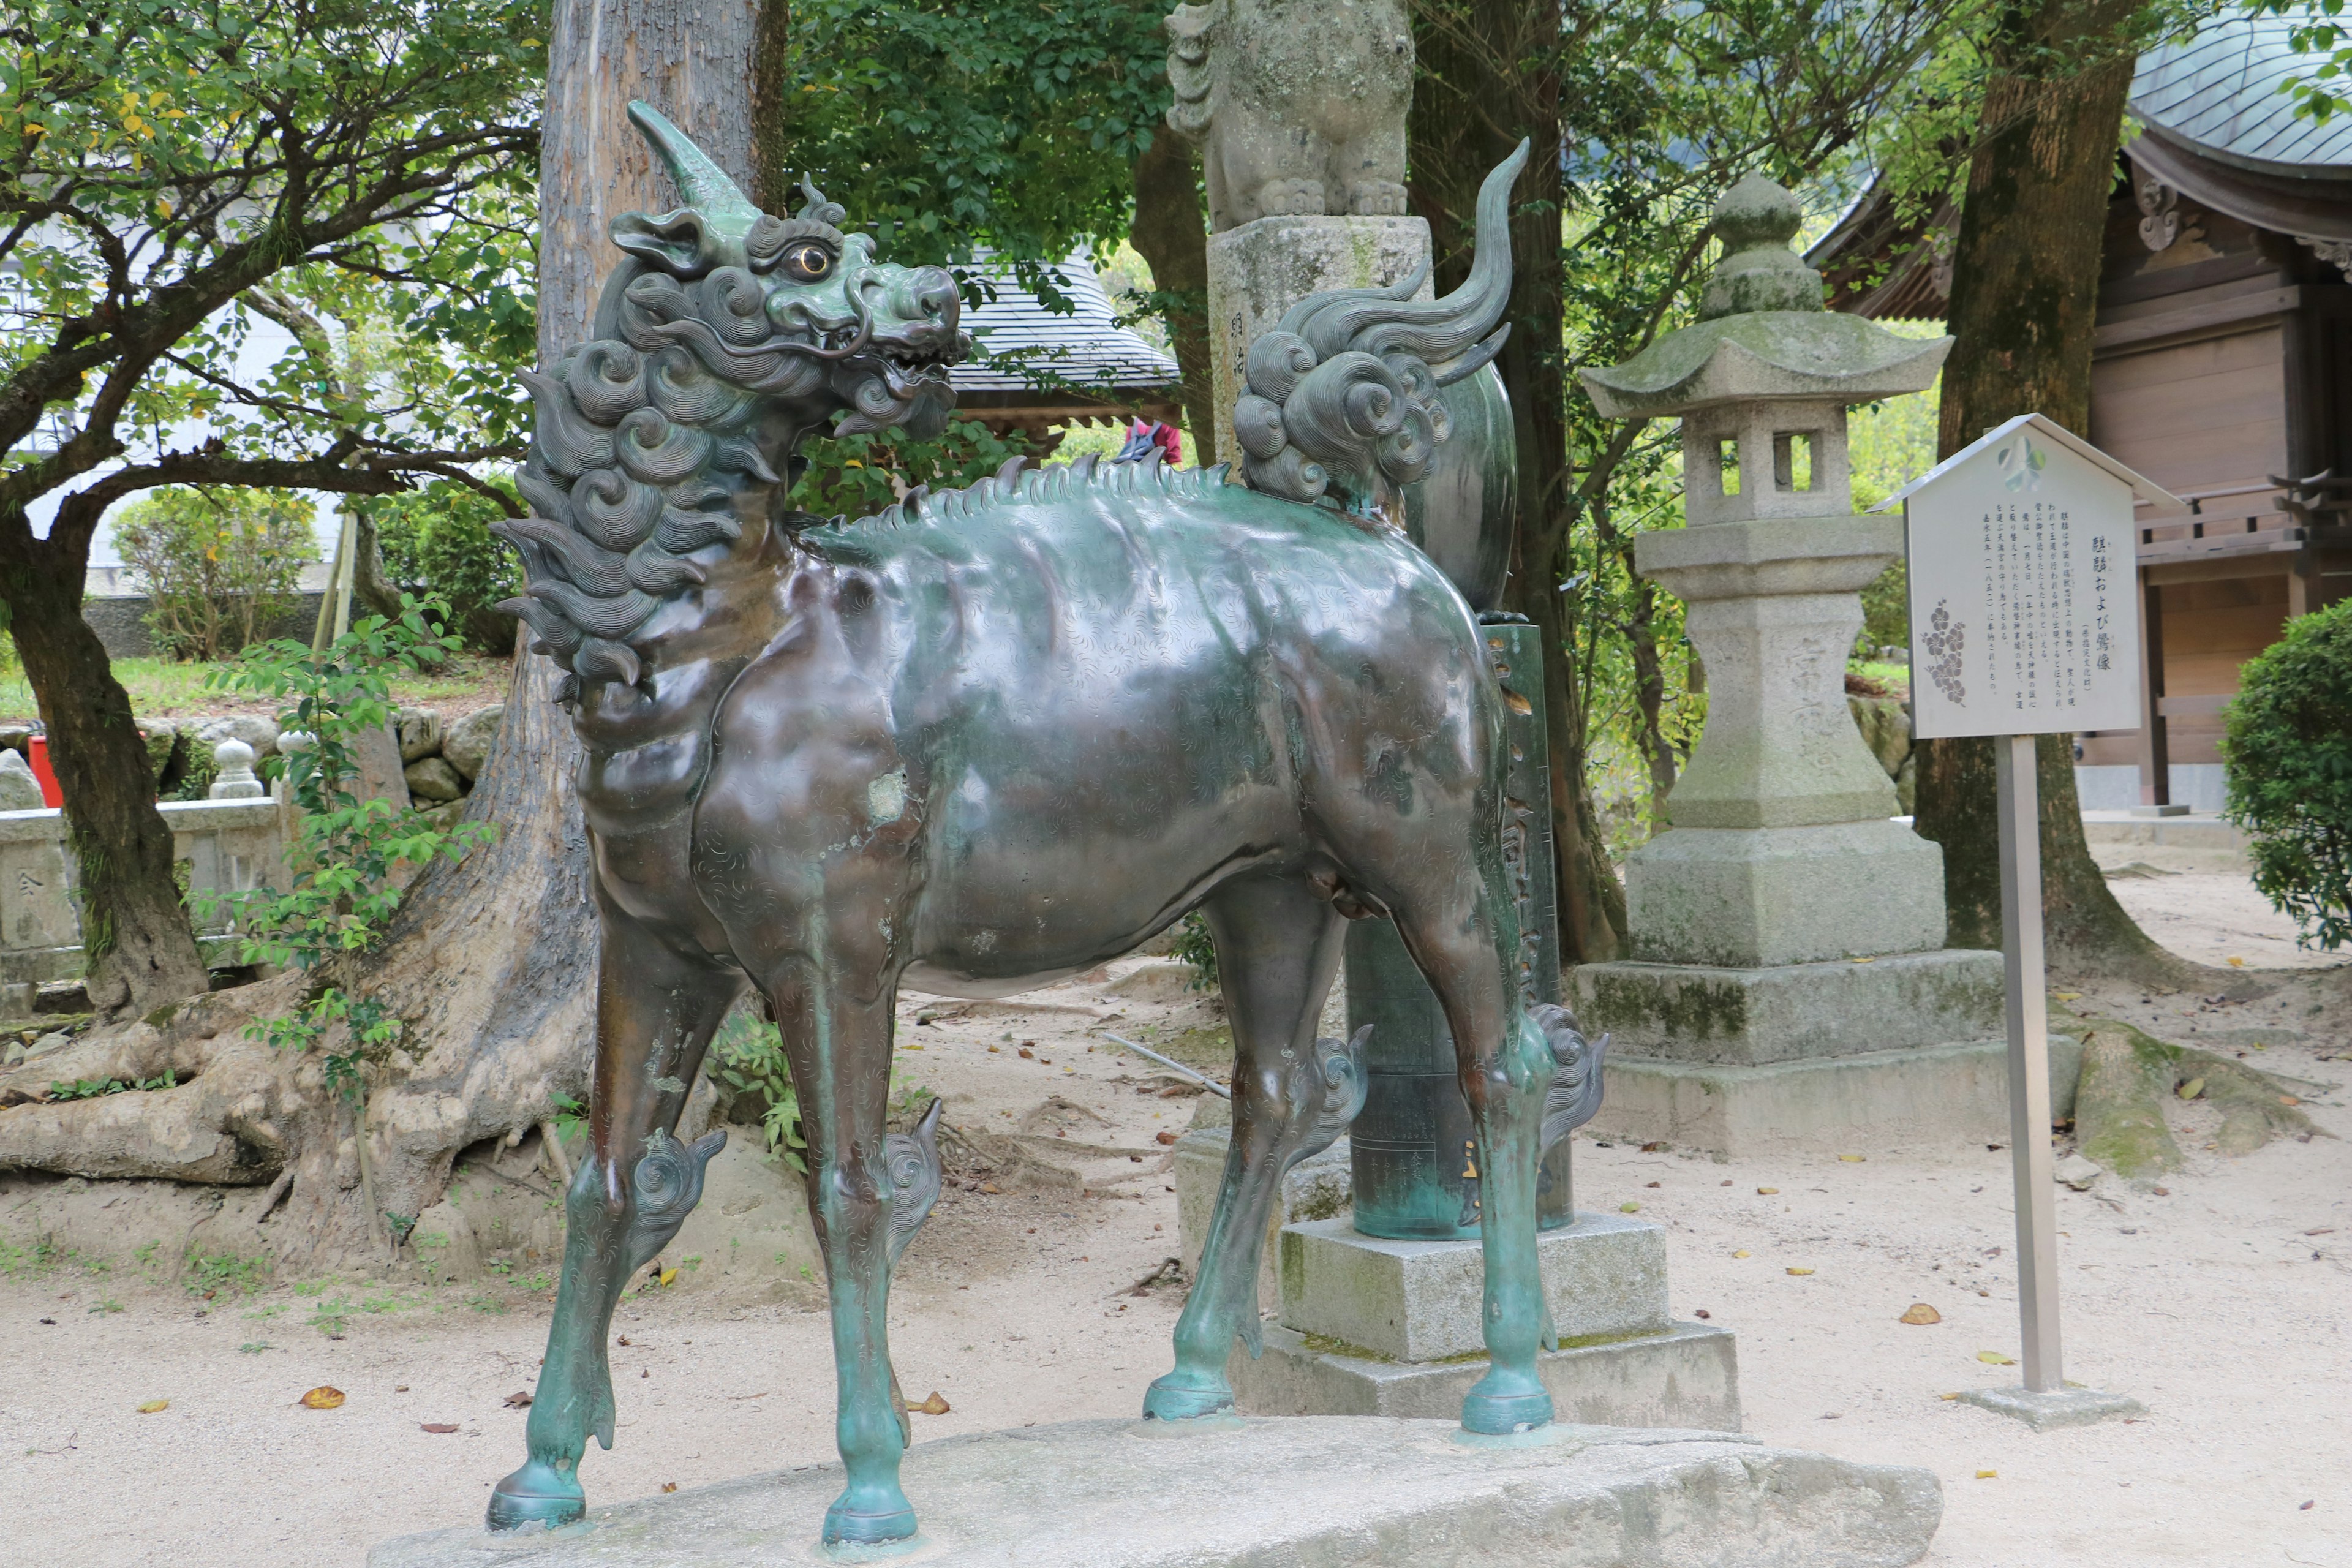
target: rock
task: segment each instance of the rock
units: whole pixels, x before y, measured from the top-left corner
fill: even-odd
[[[195,731],[195,742],[210,750],[225,740],[236,740],[249,747],[255,755],[266,755],[275,752],[278,730],[273,720],[256,716],[237,715],[204,721]]]
[[[14,749],[0,752],[0,810],[10,811],[43,809],[47,804],[38,783],[24,755]]]
[[[404,764],[412,763],[440,752],[444,738],[444,726],[440,714],[430,710],[413,709],[399,710],[396,724],[400,756]]]
[[[2056,1163],[2053,1173],[2056,1181],[2076,1191],[2089,1191],[2104,1173],[2103,1168],[2095,1162],[2076,1153]]]
[[[1916,815],[1916,753],[1906,756],[1894,782],[1898,801],[1903,816]]]
[[[140,721],[139,726],[147,750],[152,781],[159,785],[163,783],[183,742],[178,724],[168,719],[147,719]]]
[[[409,763],[403,772],[410,795],[417,802],[446,803],[458,800],[465,792],[465,783],[446,760],[439,756],[428,756]]]
[[[1912,750],[1908,716],[1898,700],[1892,698],[1873,698],[1849,694],[1846,700],[1861,735],[1891,780],[1898,776]]]
[[[24,754],[28,749],[29,740],[34,731],[30,725],[18,724],[0,725],[0,749],[12,750]]]
[[[503,705],[493,705],[460,718],[447,728],[442,741],[441,753],[461,777],[470,784],[488,764],[503,717]]]
[[[1082,1420],[923,1440],[906,1455],[903,1483],[925,1533],[916,1560],[931,1568],[1019,1563],[1033,1568],[1226,1568],[1271,1563],[1349,1563],[1364,1568],[1433,1563],[1521,1568],[1564,1563],[1739,1564],[1746,1568],[1895,1568],[1924,1557],[1944,1510],[1940,1483],[1927,1468],[1853,1462],[1721,1432],[1589,1426],[1560,1427],[1554,1442],[1465,1446],[1453,1420],[1321,1416],[1241,1421],[1215,1433],[1159,1436],[1134,1420]],[[368,1568],[592,1568],[657,1563],[700,1568],[820,1560],[815,1544],[827,1505],[844,1486],[842,1466],[830,1462],[593,1507],[585,1528],[486,1538],[478,1524],[385,1542],[367,1553]],[[646,1402],[630,1388],[621,1408]]]

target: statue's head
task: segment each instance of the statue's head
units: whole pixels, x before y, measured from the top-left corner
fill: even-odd
[[[843,231],[844,211],[803,182],[803,205],[790,218],[762,213],[699,149],[646,104],[628,110],[685,199],[677,211],[617,217],[611,237],[629,257],[604,286],[590,342],[542,374],[525,374],[536,405],[536,435],[517,482],[535,515],[499,528],[524,558],[530,596],[502,605],[534,626],[539,647],[585,681],[638,682],[645,667],[635,649],[663,601],[705,581],[705,564],[741,537],[746,521],[789,520],[782,500],[798,441],[810,433],[856,434],[898,426],[921,437],[939,434],[953,404],[945,368],[967,352],[956,285],[946,270],[876,262],[869,237]]]

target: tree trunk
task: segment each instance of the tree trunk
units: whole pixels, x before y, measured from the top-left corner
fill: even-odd
[[[88,964],[84,985],[93,1007],[103,1014],[141,1013],[207,989],[208,979],[174,876],[173,834],[156,809],[145,746],[135,728],[129,694],[112,674],[109,654],[80,612],[85,554],[46,541],[36,548],[52,560],[19,560],[5,574],[11,628],[49,738],[49,754],[63,797]]]
[[[2117,35],[2130,9],[2114,0],[2048,0],[2009,15],[2000,41],[1955,251],[1948,327],[1958,342],[1944,369],[1939,448],[1948,457],[1990,427],[2024,412],[2039,412],[2074,431],[2087,431],[2093,339],[2103,238],[2122,117],[2137,47]],[[2037,748],[2047,936],[2053,963],[2078,972],[2098,968],[2179,984],[2198,971],[2150,942],[2116,903],[2087,851],[2074,783],[2071,736],[2042,736]],[[1916,829],[1943,847],[1950,941],[1954,946],[1999,947],[2001,929],[1992,740],[1926,740],[1918,751]]]
[[[1135,210],[1129,239],[1151,268],[1155,290],[1181,297],[1185,303],[1162,307],[1182,379],[1179,394],[1196,448],[1196,461],[1204,467],[1222,460],[1223,440],[1213,417],[1212,356],[1206,320],[1206,231],[1199,186],[1199,156],[1194,147],[1163,126],[1138,161],[1134,172]]]
[[[1466,270],[1477,185],[1526,136],[1536,149],[1517,187],[1510,229],[1516,276],[1506,316],[1512,331],[1497,362],[1512,406],[1518,455],[1518,517],[1506,606],[1528,616],[1542,632],[1562,963],[1606,962],[1619,955],[1626,929],[1623,892],[1601,843],[1586,775],[1585,696],[1571,654],[1577,633],[1570,598],[1559,592],[1575,511],[1567,447],[1560,230],[1562,187],[1556,149],[1560,145],[1557,15],[1505,0],[1475,0],[1439,26],[1417,13],[1415,109],[1408,128],[1412,206],[1432,225],[1441,291],[1457,285]]]
[[[587,1098],[598,939],[588,899],[588,847],[572,783],[580,752],[569,714],[553,700],[559,672],[547,658],[520,650],[497,745],[465,808],[466,818],[496,823],[500,837],[457,865],[436,864],[416,880],[380,945],[320,977],[378,1002],[403,1021],[401,1048],[373,1082],[360,1114],[373,1201],[397,1237],[444,1194],[455,1156],[471,1143],[538,1128],[558,1097]],[[315,977],[291,973],[101,1033],[1,1079],[1,1168],[37,1168],[96,1175],[261,1182],[292,1169],[292,1192],[259,1244],[275,1246],[282,1263],[313,1268],[383,1256],[350,1108],[324,1085],[318,1053],[281,1054],[246,1037],[247,1022],[290,1015]],[[608,223],[624,211],[665,212],[677,204],[625,115],[629,100],[645,99],[671,118],[750,190],[751,68],[760,14],[749,0],[559,0],[552,31],[541,191],[540,345],[542,364],[587,338],[597,289],[619,254],[609,243]],[[91,1076],[96,1063],[116,1077],[153,1077],[170,1065],[185,1081],[177,1089],[57,1104],[26,1104],[54,1076]],[[339,1026],[322,1048],[351,1048]]]

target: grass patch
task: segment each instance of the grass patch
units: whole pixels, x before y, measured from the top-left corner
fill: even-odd
[[[222,665],[148,658],[113,659],[111,672],[130,694],[135,717],[206,717],[236,713],[269,714],[276,700],[206,689],[207,677]],[[390,679],[392,700],[400,706],[485,705],[502,700],[510,671],[509,660],[460,654],[429,673],[403,670]],[[20,667],[0,673],[0,721],[29,722],[37,716],[37,703]]]

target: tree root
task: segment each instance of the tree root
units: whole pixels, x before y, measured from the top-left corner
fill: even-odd
[[[2090,1029],[2075,1106],[2076,1132],[2084,1154],[2126,1179],[2178,1168],[2181,1153],[2164,1123],[2162,1102],[2189,1086],[2220,1111],[2222,1122],[2214,1141],[2217,1151],[2232,1156],[2252,1152],[2276,1137],[2332,1136],[2298,1109],[2297,1086],[2227,1056],[2161,1040],[2116,1019],[2084,1020]]]

